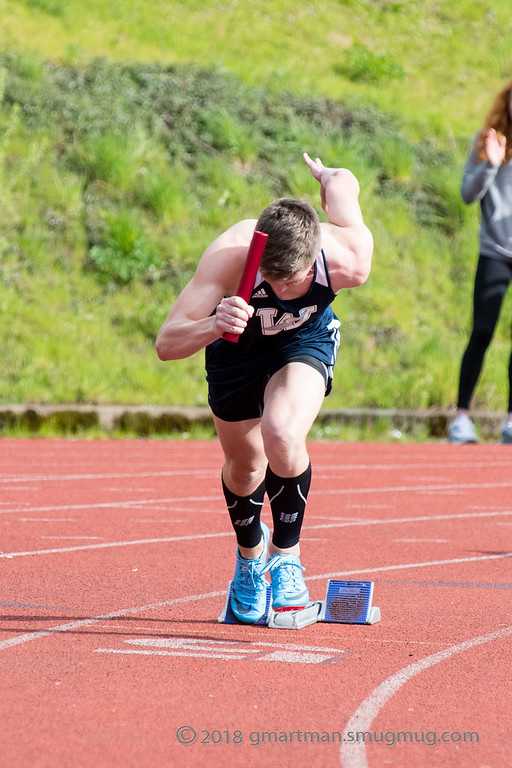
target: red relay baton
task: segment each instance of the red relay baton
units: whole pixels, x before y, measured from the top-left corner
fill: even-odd
[[[252,290],[256,276],[265,247],[268,234],[256,230],[253,235],[249,248],[247,258],[237,291],[236,295],[242,298],[248,303],[251,296]],[[223,339],[235,343],[237,342],[240,334],[230,333],[228,332],[223,335]]]

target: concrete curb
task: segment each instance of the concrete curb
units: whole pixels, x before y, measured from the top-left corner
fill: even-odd
[[[139,436],[160,435],[187,431],[194,425],[214,426],[209,407],[183,407],[65,404],[14,404],[0,406],[0,437],[3,428],[22,428],[36,435],[45,424],[50,424],[53,430],[66,435],[93,428],[99,428],[108,432],[133,432]],[[412,436],[420,430],[430,438],[446,439],[448,426],[454,414],[453,409],[394,409],[360,408],[335,410],[322,409],[315,423],[325,426],[332,424],[348,425],[362,429],[382,426]],[[470,414],[479,434],[483,440],[499,439],[505,414],[499,412],[475,411]]]

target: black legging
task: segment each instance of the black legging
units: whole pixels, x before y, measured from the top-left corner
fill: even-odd
[[[487,349],[492,339],[499,315],[503,299],[512,278],[512,263],[506,263],[497,259],[480,255],[475,278],[473,316],[473,327],[468,345],[462,359],[460,374],[458,402],[458,408],[467,410],[470,406],[470,402],[480,374]],[[509,395],[508,412],[512,413],[512,353],[509,362]]]

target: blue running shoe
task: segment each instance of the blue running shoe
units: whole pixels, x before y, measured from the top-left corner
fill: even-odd
[[[263,551],[258,559],[246,559],[241,556],[237,546],[237,556],[235,572],[232,583],[232,591],[230,604],[233,612],[238,620],[244,623],[256,623],[264,616],[266,608],[267,581],[264,574],[265,563],[267,558],[267,550],[270,536],[268,527],[263,523],[261,523],[263,542]]]
[[[272,606],[275,611],[286,611],[304,608],[309,602],[309,594],[302,573],[305,569],[301,565],[299,557],[293,554],[276,554],[268,560],[265,570],[270,572],[272,587]]]

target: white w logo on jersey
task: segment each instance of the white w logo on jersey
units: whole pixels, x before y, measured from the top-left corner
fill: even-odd
[[[256,315],[260,317],[262,334],[265,335],[275,335],[283,331],[293,330],[301,326],[309,320],[313,313],[317,311],[317,304],[311,306],[302,308],[299,312],[299,316],[296,316],[291,313],[287,312],[282,315],[276,323],[275,318],[278,313],[277,308],[262,308],[257,310]]]

